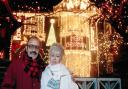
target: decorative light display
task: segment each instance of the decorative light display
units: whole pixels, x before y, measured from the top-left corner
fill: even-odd
[[[66,8],[68,10],[73,10],[74,8],[74,10],[78,9],[82,10],[86,10],[89,5],[89,0],[66,0],[64,1],[63,2],[63,8]]]
[[[10,60],[14,59],[13,56],[14,58],[16,54],[17,56],[19,52],[23,50],[21,49],[25,49],[21,46],[25,46],[23,45],[26,44],[27,40],[28,37],[36,35],[34,36],[37,36],[41,41],[43,46],[43,42],[45,41],[44,24],[44,19],[45,19],[44,15],[37,14],[33,13],[24,13],[16,12],[18,13],[13,13],[15,17],[23,23],[23,26],[18,29],[17,30],[14,35],[12,35],[11,43],[10,48]],[[45,53],[41,54],[44,55],[44,54]]]
[[[5,55],[3,50],[1,51],[0,52],[0,59],[2,60],[4,58],[4,54]]]
[[[25,41],[22,41],[24,36],[28,36],[35,35],[39,37],[40,33],[42,35],[44,39],[42,40],[45,42],[47,42],[46,45],[50,43],[51,45],[51,41],[48,40],[51,39],[56,42],[56,39],[55,32],[57,28],[53,26],[56,22],[57,23],[59,24],[58,27],[60,31],[59,36],[59,41],[65,48],[65,56],[66,60],[65,62],[67,67],[69,67],[72,72],[77,76],[86,77],[84,76],[88,77],[90,76],[91,64],[91,48],[90,43],[91,32],[89,30],[89,20],[86,21],[89,17],[96,13],[95,11],[94,13],[89,10],[88,9],[88,13],[74,14],[76,13],[64,11],[60,12],[61,13],[54,11],[57,13],[52,14],[48,15],[50,14],[32,13],[23,13],[25,12],[14,13],[15,16],[22,21],[24,25],[21,28],[21,41],[20,43]],[[46,28],[44,28],[46,24],[43,23],[45,23],[45,19],[44,19],[47,15],[51,17],[55,17],[54,16],[59,18],[58,21],[54,21],[54,19],[51,19],[51,21],[47,23],[49,23],[51,24],[49,28],[49,32],[47,36],[47,41],[45,40],[46,38],[46,32],[43,30]],[[43,54],[47,57],[44,58],[48,58],[48,54],[46,53]],[[16,36],[19,35],[17,31],[16,33],[14,36]],[[74,59],[74,62],[71,60]],[[92,40],[94,37],[93,35],[93,38],[91,38]],[[42,21],[40,20],[43,19]],[[53,37],[50,36],[55,36]],[[14,40],[13,38],[12,40]],[[18,41],[17,39],[16,41]],[[13,49],[12,47],[11,49]],[[74,65],[75,63],[75,67]],[[13,44],[13,41],[12,42]]]
[[[122,37],[116,32],[115,31],[112,33],[104,32],[106,33],[101,32],[97,35],[99,35],[98,38],[99,36],[98,41],[99,46],[98,44],[98,46],[99,50],[98,48],[99,63],[101,75],[106,74],[112,74],[113,72],[113,62],[118,60],[114,60],[118,54],[118,51],[121,43],[122,44],[123,42]],[[113,30],[112,28],[111,30]]]
[[[113,13],[114,9],[111,5],[115,5],[116,4],[112,4],[112,0],[105,0],[103,4],[96,0],[94,1],[90,1],[95,2],[98,8],[97,8],[88,0],[63,0],[62,2],[53,8],[53,13],[27,13],[23,12],[15,13],[14,14],[17,18],[22,20],[24,24],[21,28],[21,45],[25,43],[26,39],[25,37],[29,36],[34,35],[38,36],[41,40],[41,41],[46,42],[46,46],[49,46],[54,42],[58,42],[64,46],[65,50],[65,56],[64,63],[70,70],[75,76],[82,77],[88,77],[92,76],[90,71],[97,71],[96,77],[101,72],[105,70],[107,74],[108,73],[112,73],[113,72],[113,68],[112,64],[116,55],[118,55],[118,50],[120,45],[123,41],[121,37],[123,33],[119,34],[117,30],[118,29],[123,26],[121,19],[118,19],[119,25],[114,30],[110,24],[114,25],[115,26],[114,22],[113,24],[115,18],[119,17],[119,14],[114,14],[119,11],[119,8]],[[45,21],[47,20],[44,18],[48,16],[49,17],[57,17],[58,19],[59,20],[52,19],[48,22],[50,25],[49,27],[45,26],[47,25]],[[44,53],[44,59],[48,59],[48,48],[46,47],[46,49]],[[56,23],[58,23],[58,26],[52,26]],[[49,33],[46,32],[45,29],[49,29]],[[95,65],[98,67],[94,68],[93,69],[93,65]],[[15,36],[20,35],[18,31],[17,35],[13,35]],[[107,21],[111,22],[110,23],[108,26]],[[101,27],[97,25],[102,23]],[[60,34],[57,38],[56,34]],[[114,7],[120,7],[118,5]],[[126,4],[125,2],[122,3]],[[95,55],[95,57],[92,56]]]
[[[50,31],[49,32],[47,41],[46,46],[51,46],[52,44],[58,42],[56,40],[55,31],[54,27],[55,19],[51,19],[50,22],[51,23],[50,27]]]
[[[61,2],[61,3],[54,7],[54,14],[51,16],[54,16],[59,17],[58,24],[59,22],[60,34],[59,36],[60,38],[59,42],[64,46],[65,50],[65,56],[64,63],[74,75],[74,76],[85,77],[90,77],[91,75],[91,68],[93,63],[97,65],[98,62],[97,59],[93,62],[92,63],[91,53],[92,49],[94,51],[96,51],[97,47],[96,44],[96,40],[93,39],[96,38],[96,32],[94,28],[92,26],[89,19],[92,16],[97,14],[96,8],[93,6],[90,6],[90,4],[88,0],[81,0],[83,1],[76,0],[78,1],[70,0],[65,0]],[[80,6],[83,5],[83,7]],[[95,8],[95,10],[93,9]],[[98,75],[97,73],[96,75]]]
[[[120,45],[122,45],[126,46],[126,45],[128,41],[127,26],[128,28],[128,0],[89,0],[93,3],[99,8],[100,12],[98,16],[93,16],[95,17],[91,18],[94,22],[98,20],[99,19],[105,20],[105,21],[110,23],[114,30],[114,33],[112,29],[112,34],[108,33],[101,32],[99,35],[103,34],[102,35],[101,38],[97,39],[100,41],[99,47],[99,51],[101,54],[99,55],[99,59],[103,61],[99,62],[103,65],[106,65],[104,69],[105,71],[106,69],[106,73],[110,73],[113,71],[111,71],[113,67],[112,65],[110,70],[110,68],[108,68],[111,63],[111,66],[113,62],[116,61],[116,57],[118,54],[118,50],[119,52]],[[101,23],[103,23],[102,21]]]
[[[58,4],[58,3],[62,1],[63,0],[9,0],[9,4],[12,10],[17,12],[22,11],[27,12],[25,11],[34,12],[49,12],[53,11],[53,6]]]
[[[37,13],[26,13],[20,12],[22,13],[19,12],[17,13],[12,13],[18,18],[16,19],[21,19],[21,20],[23,23],[23,27],[20,28],[22,28],[21,33],[22,34],[26,36],[30,36],[35,35],[42,41],[45,41],[44,24],[44,22],[45,16],[40,14],[41,13],[35,14]]]
[[[77,13],[78,11],[78,13],[83,12],[85,12],[88,8],[92,9],[89,7],[92,6],[93,6],[93,9],[94,10],[89,10],[94,12],[92,13],[94,13],[96,9],[95,6],[94,7],[93,4],[88,0],[63,0],[61,3],[53,7],[54,10],[52,10],[57,12],[60,11],[64,10],[62,11],[69,11]]]
[[[96,9],[96,7],[91,6],[93,5],[88,1],[86,0],[78,1],[80,0],[75,1],[71,0],[67,1],[66,0],[59,4],[55,7],[54,8],[55,11],[60,11],[58,15],[61,17],[61,24],[60,24],[62,32],[60,33],[60,37],[62,37],[60,41],[65,47],[70,48],[67,50],[73,50],[75,54],[76,53],[79,54],[79,50],[73,49],[74,43],[75,45],[75,46],[81,42],[76,39],[79,39],[81,35],[80,33],[85,25],[82,25],[81,21],[82,15],[84,20],[89,20],[89,27],[88,26],[84,27],[89,30],[87,31],[84,28],[83,35],[85,31],[90,33],[85,35],[87,36],[89,40],[90,41],[85,43],[89,43],[89,51],[92,53],[94,50],[96,53],[97,57],[98,58],[90,59],[91,61],[95,59],[97,60],[93,62],[88,62],[89,63],[91,64],[98,63],[98,64],[101,69],[98,69],[99,76],[102,71],[100,70],[106,70],[106,74],[109,74],[113,73],[113,62],[115,61],[114,58],[118,55],[118,51],[120,46],[123,42],[123,38],[121,37],[122,35],[116,32],[117,28],[113,29],[111,25],[111,21],[109,25],[103,24],[108,22],[106,21],[110,21],[105,19],[111,19],[110,16],[114,16],[112,14],[113,9],[111,6],[110,8],[108,3],[101,5],[104,7],[102,8]],[[71,60],[67,66],[70,66],[70,68],[68,68],[73,70],[71,63],[76,57],[77,60],[77,57],[70,56],[71,58]],[[84,2],[83,1],[87,2],[84,4],[88,7],[84,9],[82,9],[80,7],[80,2]],[[104,20],[105,21],[101,22],[103,26],[103,30],[98,27],[97,26],[99,22],[100,24],[100,20]],[[69,12],[77,13],[76,17],[72,14]],[[66,51],[67,53],[68,54],[73,54],[73,52],[69,51],[70,52]],[[67,17],[65,13],[70,14]],[[71,37],[65,38],[63,38],[67,36],[71,36]],[[66,12],[61,14],[61,10],[63,12],[65,11]],[[71,40],[69,44],[68,39],[70,39]],[[67,56],[68,60],[70,60],[69,56]],[[80,71],[79,72],[81,75],[80,70],[81,69],[76,69]],[[84,24],[88,22],[86,21],[84,21]],[[73,42],[73,37],[76,40],[74,41]],[[102,34],[102,35],[100,38],[99,35]],[[80,45],[79,44],[77,48],[79,48]],[[89,67],[85,65],[87,69]],[[74,33],[77,34],[75,37]],[[88,47],[86,46],[81,46],[84,47]],[[100,67],[102,66],[100,65],[104,66],[105,67]],[[63,17],[65,18],[63,21]],[[102,30],[101,32],[98,30]],[[78,64],[79,64],[78,60],[77,63]],[[94,8],[92,9],[91,9],[92,7]],[[88,10],[89,8],[90,10],[90,11]],[[92,13],[89,12],[93,11],[92,12]],[[65,29],[65,31],[62,30]],[[79,30],[77,29],[81,29],[81,30]],[[100,3],[99,0],[98,2]],[[84,13],[83,15],[81,14]],[[78,18],[80,19],[75,19]],[[71,23],[69,22],[72,21]],[[79,34],[77,31],[78,30]],[[76,71],[74,72],[77,73]],[[119,26],[121,26],[120,24]],[[85,51],[84,53],[86,53]],[[80,59],[79,57],[78,59]],[[85,62],[87,63],[87,61]],[[74,62],[73,64],[75,64]],[[79,74],[75,74],[77,75]],[[90,14],[87,14],[88,13]],[[121,25],[121,22],[120,23]],[[78,28],[77,27],[78,25]],[[70,34],[71,32],[71,35]],[[65,43],[67,44],[64,44]],[[104,64],[105,63],[107,64]],[[75,67],[74,68],[75,70]],[[82,70],[82,67],[81,68]]]
[[[5,54],[4,58],[7,59],[9,58],[9,49],[11,36],[16,30],[17,28],[21,26],[21,23],[17,21],[14,17],[12,13],[9,5],[8,0],[1,0],[0,3],[0,35],[1,33],[0,38],[1,42],[0,40],[0,47],[1,45],[0,50],[4,50],[4,56]]]
[[[21,28],[18,28],[16,32],[16,34],[13,38],[13,40],[21,40]]]
[[[108,22],[115,28],[116,32],[120,34],[123,38],[124,42],[127,42],[128,40],[128,36],[127,31],[128,23],[127,25],[128,21],[128,0],[90,0],[91,2],[95,4],[95,6],[97,6],[101,11],[100,15],[98,16],[104,18],[105,20],[106,18]]]

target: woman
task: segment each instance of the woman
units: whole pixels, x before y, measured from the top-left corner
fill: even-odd
[[[46,68],[42,74],[41,81],[41,89],[78,89],[78,87],[76,83],[72,80],[72,77],[70,73],[66,67],[61,63],[63,55],[64,55],[64,50],[62,46],[58,44],[54,43],[50,48],[49,52],[49,56],[50,62],[48,66]]]

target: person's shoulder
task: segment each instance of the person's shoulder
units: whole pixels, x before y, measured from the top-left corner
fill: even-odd
[[[20,64],[21,62],[21,60],[19,59],[14,59],[16,60],[11,60],[10,65],[16,66]]]
[[[47,65],[42,73],[46,73],[49,69],[49,65]]]
[[[49,72],[48,66],[46,66],[46,67],[42,73],[42,77],[44,77],[48,76],[48,72]]]
[[[63,64],[61,63],[59,64],[61,68],[65,68],[67,67]]]
[[[21,60],[18,58],[14,60],[11,60],[11,63],[19,63]]]
[[[60,66],[62,68],[68,70],[66,66],[65,65],[61,63]]]
[[[61,70],[65,73],[63,74],[70,75],[70,73],[68,69],[64,64],[60,64],[61,68]]]

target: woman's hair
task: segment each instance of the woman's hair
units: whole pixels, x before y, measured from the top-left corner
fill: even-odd
[[[51,52],[51,50],[55,50],[55,49],[60,51],[63,56],[64,54],[64,48],[62,47],[63,46],[58,43],[53,43],[51,46],[49,51]]]

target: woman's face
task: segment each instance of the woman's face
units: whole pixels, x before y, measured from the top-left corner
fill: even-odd
[[[50,56],[49,54],[50,58],[50,64],[55,65],[55,64],[59,64],[62,59],[62,55],[60,50],[55,48],[54,47],[51,51],[50,49]]]

